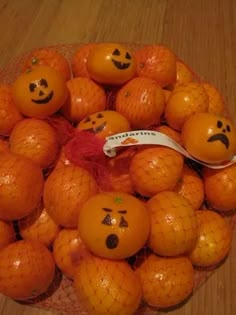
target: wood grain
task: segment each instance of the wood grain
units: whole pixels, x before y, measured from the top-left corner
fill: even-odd
[[[232,113],[235,118],[236,112],[236,59],[235,55],[236,47],[236,1],[232,0],[197,0],[134,0],[130,1],[124,0],[50,0],[33,1],[29,0],[0,0],[0,32],[1,36],[0,53],[0,68],[4,67],[10,60],[19,54],[35,47],[64,43],[111,41],[146,43],[162,43],[167,45],[204,79],[216,85],[225,97]],[[235,297],[236,285],[236,244],[234,240],[232,251],[228,259],[206,283],[180,309],[176,309],[170,312],[171,315],[236,315],[236,301]],[[24,306],[0,295],[0,309],[1,315],[55,315],[55,312]],[[165,314],[163,311],[157,314]]]

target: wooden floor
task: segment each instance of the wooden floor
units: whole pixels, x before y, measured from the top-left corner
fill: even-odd
[[[43,0],[39,1],[27,0],[0,0],[0,68],[6,64],[15,56],[34,47],[62,43],[69,43],[103,41],[113,41],[148,43],[162,43],[167,45],[202,77],[211,82],[223,93],[231,109],[232,114],[236,116],[236,0],[230,0],[92,0]],[[235,240],[230,256],[225,263],[197,292],[182,308],[172,311],[169,315],[236,315],[236,242]],[[52,315],[57,313],[18,304],[0,295],[0,315]]]

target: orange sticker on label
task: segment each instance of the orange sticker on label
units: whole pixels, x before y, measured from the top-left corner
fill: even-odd
[[[130,137],[127,138],[123,141],[120,143],[123,145],[133,144],[137,144],[139,141],[137,139]]]

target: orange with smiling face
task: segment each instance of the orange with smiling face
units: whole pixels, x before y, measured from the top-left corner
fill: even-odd
[[[209,163],[221,163],[231,159],[236,152],[236,128],[230,120],[222,116],[215,115],[210,113],[198,113],[191,116],[185,123],[183,127],[181,136],[182,136],[183,145],[185,148],[192,156],[201,161]]]
[[[44,117],[49,116],[59,110],[66,100],[68,93],[65,77],[53,68],[43,65],[38,65],[34,67],[19,75],[13,84],[13,97],[16,106],[20,112],[26,116],[33,117]]]
[[[113,259],[123,259],[134,254],[143,247],[148,237],[150,224],[148,211],[144,203],[133,196],[126,193],[118,192],[108,192],[106,193],[99,193],[89,199],[83,206],[79,215],[78,227],[80,236],[87,248],[96,255],[106,258]]]
[[[96,45],[91,51],[88,56],[87,61],[87,69],[89,74],[91,78],[100,83],[104,84],[119,85],[124,83],[131,79],[134,75],[136,70],[136,65],[133,58],[132,53],[129,49],[122,45],[117,43],[103,43]]]

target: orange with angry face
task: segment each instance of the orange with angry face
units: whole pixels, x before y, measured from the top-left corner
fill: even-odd
[[[126,82],[131,79],[134,75],[136,70],[136,66],[130,50],[123,45],[116,43],[102,43],[97,45],[91,51],[88,56],[87,61],[87,69],[89,74],[91,78],[100,83],[105,84],[117,85],[122,84]]]
[[[76,129],[88,131],[94,133],[98,136],[102,138],[105,138],[114,134],[122,132],[130,131],[131,129],[129,121],[121,114],[115,111],[100,111],[85,117],[83,120],[81,120]]]
[[[123,259],[134,254],[143,247],[148,237],[150,225],[149,216],[147,209],[144,203],[133,196],[126,193],[116,192],[106,192],[97,194],[89,199],[83,206],[80,212],[78,226],[80,237],[89,250],[98,256],[111,259]]]
[[[191,116],[185,123],[183,127],[181,137],[182,137],[183,145],[188,152],[194,157],[199,160],[208,163],[221,163],[231,159],[236,152],[236,128],[230,120],[222,116],[215,115],[210,113],[198,113]]]

